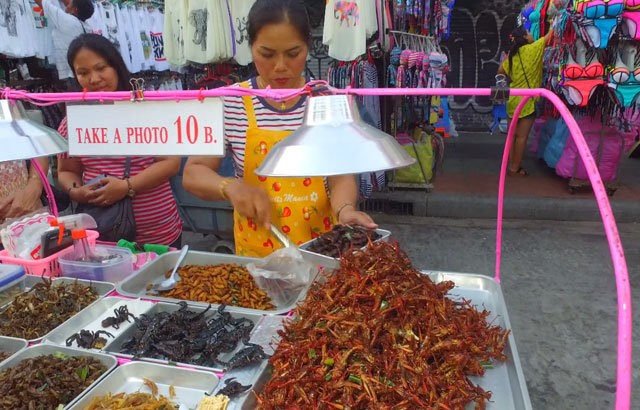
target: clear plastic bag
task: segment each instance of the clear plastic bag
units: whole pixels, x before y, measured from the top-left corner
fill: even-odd
[[[257,285],[267,293],[275,306],[286,306],[294,303],[302,290],[312,282],[317,272],[316,267],[312,264],[304,259],[302,255],[297,248],[292,247],[278,249],[268,256],[257,261],[247,265],[247,269],[254,279]]]

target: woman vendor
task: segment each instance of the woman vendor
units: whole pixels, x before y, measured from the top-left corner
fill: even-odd
[[[229,200],[234,208],[234,234],[237,255],[261,257],[282,246],[269,230],[269,223],[275,223],[295,244],[301,244],[330,229],[334,223],[360,225],[372,229],[378,227],[369,215],[357,209],[358,190],[355,175],[345,175],[322,178],[284,178],[260,177],[254,173],[274,144],[283,139],[302,124],[307,98],[302,96],[284,102],[274,101],[255,96],[227,97],[224,102],[225,140],[234,161],[237,178],[223,178],[217,172],[222,158],[208,157],[194,157],[189,159],[184,171],[183,183],[186,190],[205,200]],[[302,2],[295,0],[257,0],[249,12],[247,30],[253,59],[258,75],[238,86],[256,89],[294,89],[303,87],[307,80],[303,75],[311,38],[311,30],[306,10]]]

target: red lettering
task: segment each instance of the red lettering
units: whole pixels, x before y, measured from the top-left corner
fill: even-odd
[[[187,140],[192,144],[196,143],[198,139],[198,122],[196,117],[192,115],[190,115],[187,120],[186,127],[187,136]]]
[[[127,134],[127,143],[130,144],[132,143],[131,139],[132,139],[134,132],[133,128],[132,127],[128,127],[126,128]]]
[[[212,127],[205,126],[204,128],[205,134],[205,143],[212,143],[213,141],[213,131]]]
[[[79,144],[82,143],[82,133],[83,129],[81,128],[76,128],[77,138],[78,136],[78,142]]]

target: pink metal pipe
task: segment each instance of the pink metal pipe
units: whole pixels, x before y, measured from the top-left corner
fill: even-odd
[[[510,122],[504,149],[500,171],[499,182],[497,214],[496,250],[495,280],[499,283],[501,282],[500,276],[502,240],[503,222],[504,199],[505,177],[511,148],[515,134],[515,130],[517,125],[517,121],[524,106],[531,97],[525,96],[521,100],[517,106],[512,120]]]
[[[623,249],[609,200],[596,163],[578,125],[566,106],[557,95],[546,89],[528,90],[537,93],[552,102],[561,115],[570,130],[570,134],[576,144],[579,153],[587,171],[592,188],[598,204],[606,235],[608,240],[616,277],[618,316],[618,354],[617,367],[616,410],[626,410],[630,408],[631,396],[632,335],[632,317],[630,287],[626,262]]]
[[[630,287],[628,277],[628,271],[621,242],[609,201],[596,164],[577,124],[565,105],[553,92],[543,89],[510,89],[510,96],[534,97],[543,96],[552,102],[565,121],[576,144],[579,153],[585,165],[599,208],[608,241],[616,278],[618,314],[618,345],[616,410],[626,410],[630,407],[631,389],[631,342],[632,332]],[[306,92],[306,89],[294,90],[276,90],[268,89],[262,90],[244,89],[240,87],[224,87],[212,90],[177,91],[166,91],[144,92],[145,99],[158,100],[201,99],[207,97],[216,97],[236,95],[256,95],[273,99],[287,99]],[[492,89],[442,88],[413,88],[353,89],[349,87],[345,89],[331,89],[332,93],[371,96],[396,96],[407,95],[440,96],[490,96]],[[31,94],[4,88],[2,98],[19,98],[28,99],[36,103],[46,104],[70,101],[99,100],[127,100],[132,95],[128,92],[93,93]],[[497,258],[501,255],[503,193],[508,153],[506,145],[500,176],[500,182],[503,190],[499,192],[498,205],[498,215]],[[514,130],[510,129],[507,145],[511,145]],[[499,263],[497,263],[496,279],[499,280]],[[324,82],[313,82],[318,85]]]
[[[58,217],[59,214],[56,202],[47,176],[42,169],[40,165],[36,159],[31,160],[32,165],[38,174],[43,185],[43,189],[45,190],[46,195],[49,202],[49,208],[53,216]]]

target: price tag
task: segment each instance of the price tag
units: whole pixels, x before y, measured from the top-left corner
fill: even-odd
[[[188,156],[197,155],[224,156],[223,122],[224,124],[223,105],[221,98],[206,98],[202,102],[197,100],[124,102],[92,104],[76,104],[67,106],[69,154],[75,156]]]

